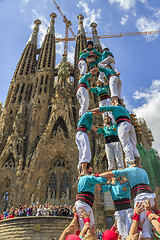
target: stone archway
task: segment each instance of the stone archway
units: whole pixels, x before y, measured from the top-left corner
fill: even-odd
[[[60,132],[63,131],[65,138],[68,138],[69,137],[68,132],[68,130],[65,122],[61,116],[59,116],[59,117],[55,123],[52,130],[51,134],[51,138],[55,138],[53,137],[58,133],[56,132]]]
[[[6,210],[7,207],[8,209],[9,203],[10,191],[11,179],[10,181],[9,177],[4,177],[0,183],[1,187],[0,198],[0,210],[2,211]]]

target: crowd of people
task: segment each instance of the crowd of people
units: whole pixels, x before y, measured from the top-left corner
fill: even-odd
[[[50,204],[47,202],[43,205],[42,205],[37,202],[36,204],[33,204],[29,206],[20,204],[19,206],[13,206],[13,207],[9,209],[9,208],[4,211],[0,214],[0,220],[1,220],[18,217],[35,216],[58,216],[73,217],[72,206],[69,206],[69,207],[65,204],[64,206],[60,205],[61,206],[54,206]]]
[[[67,229],[62,234],[60,240],[79,239],[97,239],[95,222],[92,208],[94,203],[94,198],[96,189],[102,193],[109,191],[113,200],[115,211],[114,215],[115,219],[115,223],[111,229],[103,232],[102,239],[114,240],[119,239],[125,240],[134,239],[139,239],[139,235],[145,240],[151,239],[153,225],[159,235],[160,231],[160,223],[159,212],[156,203],[156,195],[151,189],[147,173],[143,168],[141,164],[141,160],[137,146],[137,141],[134,127],[131,123],[129,110],[127,110],[121,95],[122,82],[120,78],[120,73],[115,66],[115,60],[113,55],[108,48],[104,49],[102,54],[95,49],[92,41],[88,41],[87,46],[80,54],[78,66],[80,71],[80,76],[77,89],[76,97],[80,104],[79,117],[75,139],[77,147],[79,151],[79,160],[77,168],[79,172],[78,191],[75,203],[75,214],[73,220]],[[104,136],[105,142],[105,150],[108,163],[108,171],[101,173],[93,174],[93,169],[90,163],[91,159],[91,152],[89,139],[88,135],[91,130]],[[89,111],[89,91],[95,94],[99,97],[98,107]],[[100,121],[98,126],[93,125],[93,117],[101,113],[103,124]],[[93,80],[92,76],[96,74],[96,77],[99,71],[99,74],[97,82],[97,86],[93,87],[90,86]],[[132,195],[134,206],[132,207],[130,200]],[[86,72],[89,70],[88,65],[91,69],[90,72]],[[78,229],[77,235],[74,235]]]

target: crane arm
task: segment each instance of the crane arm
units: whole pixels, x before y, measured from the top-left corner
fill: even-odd
[[[70,28],[71,22],[72,21],[68,21],[68,20],[64,14],[62,12],[60,8],[55,0],[52,0],[57,9],[60,13],[63,19],[63,20],[66,24],[70,30],[72,34],[73,35],[75,40],[76,40],[76,36],[73,31],[71,27]]]
[[[108,35],[104,35],[98,36],[99,39],[108,38],[112,38],[123,37],[132,36],[147,35],[156,34],[160,34],[160,31],[147,31],[143,32],[139,32],[125,33],[121,33]],[[56,43],[66,41],[75,41],[75,38],[56,38]],[[93,38],[91,37],[87,37],[87,40],[91,40]]]

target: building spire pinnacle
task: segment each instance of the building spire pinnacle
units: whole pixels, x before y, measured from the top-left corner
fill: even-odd
[[[27,43],[27,44],[31,43],[32,44],[37,45],[37,35],[39,30],[39,26],[41,23],[42,22],[38,19],[34,21],[35,26],[34,26],[32,34],[31,34],[29,39]]]
[[[80,13],[77,17],[78,20],[79,18],[79,21],[78,26],[79,24],[78,28],[78,32],[77,37],[80,35],[84,35],[85,37],[85,30],[84,32],[83,22],[84,16],[81,14]]]
[[[92,22],[90,25],[91,28],[92,26],[92,36],[95,49],[96,48],[98,49],[96,50],[102,51],[102,49],[100,41],[98,37],[98,34],[96,29],[97,25],[95,22]]]
[[[51,34],[54,35],[55,34],[55,30],[54,26],[55,22],[55,18],[57,18],[57,15],[55,13],[51,13],[50,15],[51,19],[50,21],[50,25],[47,31],[47,34]]]

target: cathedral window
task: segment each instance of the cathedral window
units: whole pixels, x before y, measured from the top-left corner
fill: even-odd
[[[60,194],[60,198],[64,198],[63,197],[64,194],[66,199],[70,199],[71,195],[70,188],[70,183],[68,174],[64,172],[61,179],[61,185],[60,190],[61,190]]]
[[[7,168],[15,168],[15,161],[13,155],[14,154],[10,154],[7,159],[5,163],[4,163],[2,167]]]
[[[15,95],[16,95],[19,89],[19,83],[16,88]]]
[[[63,132],[65,137],[68,138],[68,132],[66,124],[61,116],[60,116],[57,120],[55,124],[54,125],[51,135],[51,138],[55,138],[54,137],[58,132],[60,133]]]
[[[46,77],[45,84],[48,84],[48,74]]]
[[[50,176],[49,182],[50,196],[51,198],[55,198],[56,197],[57,189],[57,179],[54,172],[53,174],[52,172],[51,178]]]
[[[43,83],[43,75],[41,78],[41,86]]]
[[[22,96],[19,97],[19,102],[21,102],[22,98]]]
[[[21,93],[23,93],[24,87],[26,85],[23,84],[21,89]]]

